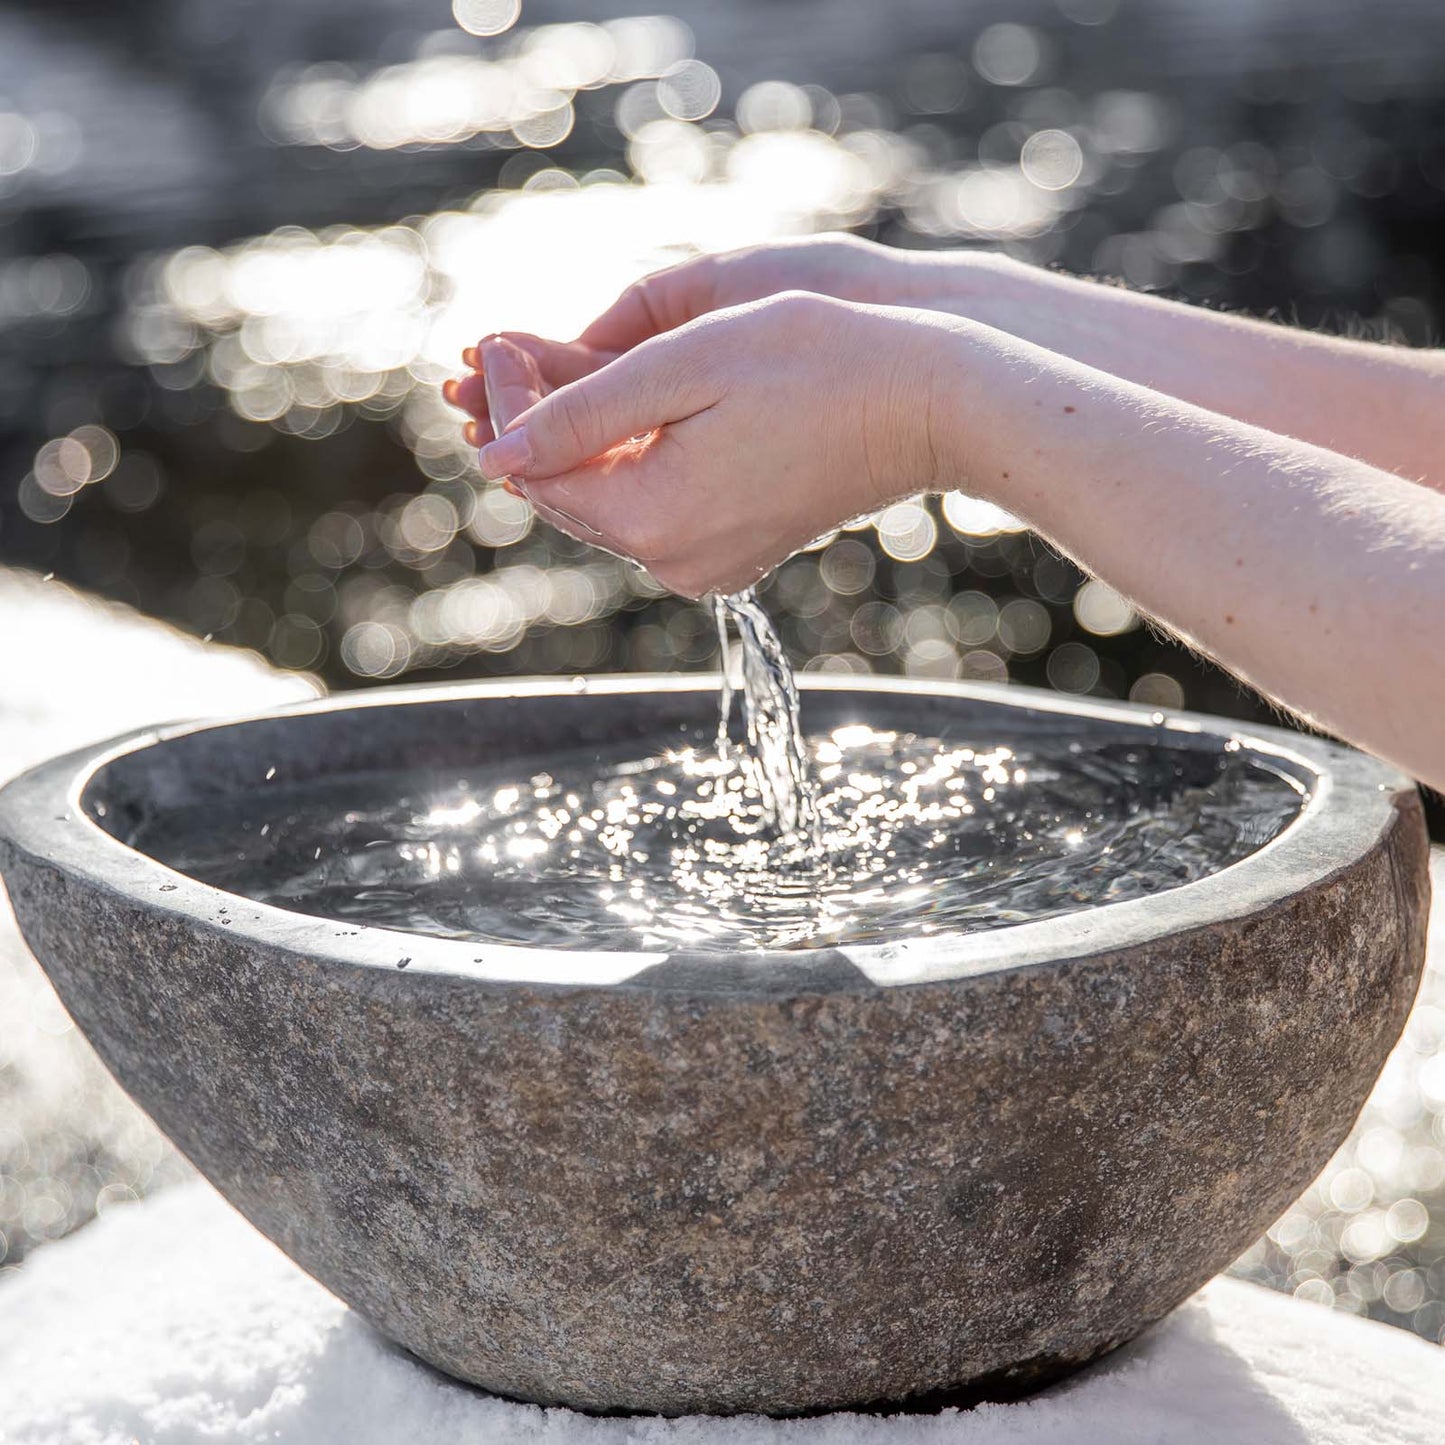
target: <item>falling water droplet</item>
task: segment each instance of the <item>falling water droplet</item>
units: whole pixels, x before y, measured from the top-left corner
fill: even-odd
[[[784,840],[799,843],[813,857],[821,856],[816,799],[801,726],[799,695],[791,667],[774,627],[751,589],[718,600],[737,627],[742,645],[742,699],[749,746],[746,762],[764,799],[765,809]],[[720,729],[720,748],[725,739]]]

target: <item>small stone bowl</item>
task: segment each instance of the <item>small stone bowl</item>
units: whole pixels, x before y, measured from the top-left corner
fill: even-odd
[[[1414,787],[1374,759],[1311,738],[1257,728],[1239,741],[1297,779],[1310,797],[1296,821],[1253,855],[1203,880],[1147,897],[993,931],[849,948],[727,955],[597,953],[482,945],[337,924],[228,895],[168,869],[123,841],[150,811],[320,775],[542,758],[554,749],[633,740],[644,748],[705,739],[716,725],[716,679],[618,679],[379,691],[233,722],[152,730],[39,767],[0,793],[0,862],[22,930],[73,1016],[116,1077],[225,1196],[296,1261],[398,1343],[443,1370],[503,1395],[597,1411],[799,1413],[902,1401],[918,1406],[1014,1396],[1056,1380],[1139,1333],[1231,1261],[1300,1193],[1345,1137],[1404,1022],[1423,967],[1427,837]],[[816,732],[852,722],[1037,748],[1134,740],[1142,749],[1218,749],[1235,731],[1227,722],[994,687],[821,679],[804,694],[804,721]]]

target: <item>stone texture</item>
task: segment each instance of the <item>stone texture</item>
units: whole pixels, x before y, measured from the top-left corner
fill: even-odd
[[[236,904],[192,883],[159,892],[162,871],[62,805],[96,757],[70,758],[11,788],[0,802],[6,878],[22,928],[77,1021],[133,1095],[227,1197],[307,1270],[424,1360],[499,1393],[593,1409],[800,1412],[847,1405],[1020,1394],[1128,1340],[1225,1265],[1302,1190],[1343,1139],[1403,1022],[1421,972],[1427,880],[1425,835],[1414,792],[1381,764],[1292,736],[1282,743],[1330,783],[1283,839],[1221,876],[1147,901],[969,939],[906,964],[823,951],[774,974],[764,962],[649,961],[597,984],[573,955],[569,983],[527,981],[516,952],[423,939],[399,974],[391,936]],[[710,696],[692,686],[629,691],[621,684],[581,697],[491,688],[317,710],[235,730],[194,733],[113,762],[87,795],[113,803],[112,827],[145,797],[239,787],[264,764],[290,774],[426,755],[707,726]],[[804,711],[935,726],[986,720],[999,736],[1134,728],[1158,745],[1198,745],[1127,708],[1065,708],[1020,690],[901,687],[812,691]]]

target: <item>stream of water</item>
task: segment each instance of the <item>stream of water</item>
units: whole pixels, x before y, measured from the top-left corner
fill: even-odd
[[[767,614],[750,591],[714,600],[723,675],[716,746],[639,752],[637,743],[532,756],[457,773],[431,770],[335,777],[157,814],[130,841],[162,862],[227,891],[316,916],[451,938],[594,950],[734,950],[805,948],[995,928],[1180,886],[1237,861],[1275,836],[1302,806],[1298,783],[1235,747],[1189,748],[1133,741],[1084,746],[1061,738],[1037,753],[1001,745],[997,737],[940,738],[855,724],[806,737],[793,672]],[[728,664],[728,622],[741,637],[740,687],[734,688]],[[746,736],[741,746],[728,733],[734,694],[740,696]]]
[[[799,697],[793,670],[771,620],[751,590],[715,599],[722,675],[718,745],[720,759],[730,756],[728,726],[734,692],[728,660],[727,625],[729,618],[737,628],[741,643],[742,702],[748,748],[742,761],[761,798],[764,812],[778,833],[778,846],[804,856],[799,860],[816,859],[821,851],[817,798],[801,724]]]

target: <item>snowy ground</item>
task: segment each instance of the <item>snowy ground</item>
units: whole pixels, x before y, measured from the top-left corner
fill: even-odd
[[[448,1445],[729,1445],[1154,1445],[1439,1445],[1445,1426],[1445,1352],[1398,1329],[1318,1309],[1244,1282],[1218,1279],[1150,1334],[1075,1381],[1022,1404],[887,1419],[840,1414],[806,1421],[601,1419],[503,1402],[445,1379],[389,1345],[272,1247],[206,1185],[198,1182],[111,1212],[76,1237],[48,1247],[0,1291],[0,1436],[13,1445],[242,1445],[395,1445],[399,1442],[444,1442]]]
[[[239,649],[206,646],[127,610],[93,601],[59,584],[0,568],[0,782],[48,757],[145,724],[199,716],[238,713],[310,695],[316,689],[301,677],[280,674]],[[66,1234],[112,1202],[129,1200],[190,1172],[159,1133],[116,1087],[73,1026],[21,941],[0,888],[0,1277],[34,1245]]]

